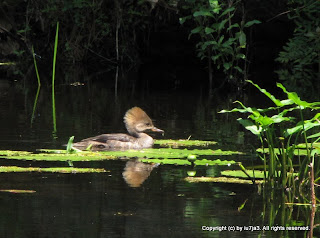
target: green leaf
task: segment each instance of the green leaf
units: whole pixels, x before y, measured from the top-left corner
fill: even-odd
[[[243,71],[239,66],[236,66],[233,68],[237,70],[241,73],[243,73]]]
[[[179,20],[180,24],[184,24],[186,20],[192,19],[191,18],[191,16],[185,16],[187,17],[183,17],[179,18]]]
[[[211,28],[207,27],[205,29],[205,33],[208,34],[212,34],[210,33],[215,32],[215,30]]]
[[[217,59],[218,60],[221,56],[221,54],[217,54],[211,57],[211,58],[215,63]]]
[[[194,12],[193,16],[196,17],[200,16],[204,16],[205,17],[206,16],[213,17],[212,13],[209,12],[211,11],[205,10],[202,10]]]
[[[225,19],[219,23],[218,29],[221,30],[223,29],[225,24],[229,19]]]
[[[201,47],[202,51],[204,51],[208,46],[212,45],[216,45],[219,44],[215,41],[207,41],[203,43]]]
[[[218,43],[219,44],[221,44],[224,39],[224,35],[223,35],[219,38]]]
[[[238,23],[237,23],[230,25],[227,29],[227,31],[229,31],[233,28],[239,28],[240,27]]]
[[[52,173],[73,173],[71,174],[80,173],[105,173],[106,171],[105,169],[95,168],[85,168],[65,167],[50,167],[46,168],[34,167],[28,167],[8,166],[0,166],[0,173],[9,173],[20,172],[18,173],[25,172],[40,172],[45,173],[43,172]]]
[[[203,30],[203,26],[199,26],[191,30],[191,34],[195,34],[198,33]]]
[[[170,140],[156,140],[155,139],[154,144],[157,144],[161,146],[172,147],[187,146],[204,146],[213,145],[217,143],[218,142],[213,141],[209,141],[193,140],[174,140],[168,139]]]
[[[240,45],[241,48],[245,48],[246,46],[246,36],[244,32],[242,31],[240,31],[238,37]]]
[[[318,109],[319,108],[315,107],[320,105],[320,102],[317,102],[311,103],[301,100],[299,96],[294,92],[288,92],[286,88],[280,83],[277,83],[277,86],[283,90],[283,92],[287,94],[288,98],[289,99],[295,103],[297,105],[301,107],[301,109],[308,108]]]
[[[219,17],[221,17],[235,10],[235,7],[229,7],[224,11],[223,11]],[[228,19],[229,21],[229,18]]]
[[[244,54],[240,53],[236,55],[236,58],[246,59],[246,56]]]
[[[72,147],[74,139],[74,136],[71,136],[69,139],[66,150],[67,150],[68,153],[71,153],[72,151]]]
[[[229,70],[231,68],[232,64],[233,63],[227,62],[223,64],[224,68],[227,70]]]
[[[236,162],[232,160],[224,160],[216,159],[218,160],[213,160],[201,159],[203,160],[198,160],[194,161],[194,164],[199,166],[202,165],[208,166],[211,165],[228,165],[235,164]]]
[[[260,88],[257,84],[254,83],[250,80],[245,80],[250,83],[258,89],[259,89],[259,91],[266,95],[276,106],[281,107],[285,106],[286,105],[290,105],[288,104],[283,104],[282,101],[279,100],[274,96],[268,92],[264,89]]]
[[[320,137],[320,132],[315,134],[314,134],[307,137],[307,139],[316,138]]]
[[[262,127],[259,126],[259,127],[255,125],[252,121],[240,118],[237,119],[239,123],[243,125],[244,127],[255,135],[259,136],[260,135],[262,131]]]
[[[286,137],[294,134],[303,130],[306,131],[307,131],[315,127],[320,126],[320,124],[318,122],[314,123],[313,122],[309,122],[303,121],[305,122],[299,122],[295,127],[287,129],[285,132],[285,135]]]
[[[250,22],[245,23],[244,27],[249,27],[255,24],[258,24],[262,23],[258,20],[251,20],[253,21],[248,21]]]
[[[252,181],[250,180],[241,179],[237,178],[221,177],[186,177],[185,180],[186,181],[190,183],[208,182],[221,183],[240,184],[252,184]],[[256,180],[255,183],[258,184],[262,184],[263,182],[263,180]]]

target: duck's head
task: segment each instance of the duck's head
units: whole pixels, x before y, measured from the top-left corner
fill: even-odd
[[[127,111],[124,117],[124,122],[127,129],[130,134],[134,136],[138,136],[138,134],[143,132],[147,130],[151,130],[157,132],[164,133],[164,131],[155,127],[152,122],[150,118],[141,108],[137,107],[133,107]]]

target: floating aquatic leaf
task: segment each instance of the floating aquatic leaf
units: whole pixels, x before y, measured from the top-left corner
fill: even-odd
[[[221,175],[233,177],[242,178],[248,178],[248,176],[241,170],[226,170],[221,172]],[[246,170],[246,171],[251,178],[256,178],[263,179],[264,177],[264,173],[263,171],[255,170]]]
[[[235,161],[231,160],[221,160],[219,159],[215,160],[201,159],[203,160],[198,160],[194,161],[194,164],[197,165],[207,165],[205,166],[214,165],[230,165],[236,163]]]
[[[187,177],[186,176],[185,181],[192,183],[207,182],[223,183],[240,184],[252,184],[252,181],[243,179],[236,178],[220,177]],[[256,184],[260,184],[263,183],[263,180],[259,180],[255,181]]]
[[[191,165],[191,162],[187,160],[181,159],[154,159],[144,158],[140,158],[139,161],[149,163],[156,163],[163,164],[180,165]]]
[[[221,175],[225,176],[241,178],[247,178],[247,175],[241,170],[226,170],[221,172]],[[249,175],[252,178],[259,179],[263,179],[264,177],[264,171],[256,170],[246,170],[246,171]],[[296,176],[299,174],[297,173],[286,173],[288,174]],[[267,174],[269,173],[267,172],[266,172]]]
[[[182,146],[205,146],[217,144],[218,143],[214,141],[210,141],[192,140],[156,140],[155,139],[154,144],[157,144],[161,146],[167,146],[171,147],[171,146],[175,147]]]
[[[106,170],[98,168],[85,168],[65,167],[51,167],[47,168],[33,167],[28,167],[8,166],[0,166],[0,173],[22,172],[41,172],[60,173],[101,173],[106,172]]]
[[[4,150],[0,150],[0,156],[10,156],[19,155],[19,156],[31,154],[33,152],[22,151],[18,151]]]
[[[7,159],[24,160],[45,161],[95,161],[111,159],[116,159],[116,157],[110,155],[92,152],[82,151],[84,152],[77,153],[67,154],[65,150],[49,150],[45,150],[48,152],[44,153],[34,153],[23,151],[0,151],[0,157],[3,158]]]
[[[33,190],[24,190],[10,189],[2,189],[4,190],[0,190],[0,192],[4,192],[15,193],[34,193],[37,191]]]
[[[8,159],[27,160],[50,161],[96,161],[126,157],[131,158],[135,157],[154,158],[173,159],[186,158],[191,155],[194,156],[200,156],[204,155],[209,156],[232,155],[237,154],[239,155],[244,153],[237,151],[229,151],[205,149],[197,149],[191,150],[185,149],[163,148],[158,149],[131,150],[123,151],[113,151],[93,152],[87,151],[75,152],[70,154],[63,150],[46,150],[42,149],[38,151],[42,153],[33,153],[22,151],[0,151],[0,157]]]
[[[140,157],[138,158],[167,159],[175,159],[189,158],[189,160],[195,156],[195,164],[204,165],[202,164],[208,163],[209,165],[214,164],[220,164],[219,160],[211,162],[215,160],[209,160],[206,162],[202,162],[196,159],[199,156],[213,156],[232,155],[236,154],[240,155],[244,153],[237,151],[229,151],[206,149],[195,149],[191,150],[187,149],[160,148],[158,149],[128,150],[126,151],[104,151],[98,152],[84,151],[69,153],[65,150],[55,150],[41,149],[37,151],[40,153],[34,153],[23,151],[0,151],[0,158],[20,160],[48,161],[65,161],[69,163],[69,164],[73,161],[98,161],[112,159],[122,158],[124,157],[129,158]],[[186,164],[190,164],[190,161],[184,161],[180,163]],[[173,165],[179,163],[176,159]],[[233,163],[234,161],[230,162]]]

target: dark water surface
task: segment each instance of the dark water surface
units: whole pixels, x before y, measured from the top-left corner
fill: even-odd
[[[0,174],[0,190],[14,189],[33,190],[37,192],[19,194],[0,192],[0,237],[167,237],[259,237],[281,237],[281,232],[243,231],[207,231],[208,227],[217,227],[221,229],[236,229],[236,226],[249,229],[253,226],[267,226],[269,221],[262,215],[265,208],[262,197],[254,186],[204,183],[200,184],[191,184],[182,180],[187,176],[188,166],[160,165],[152,170],[149,177],[138,187],[134,188],[129,186],[122,176],[127,163],[126,159],[91,163],[79,162],[73,164],[78,167],[92,167],[105,168],[108,173],[96,174],[7,173]],[[236,120],[237,115],[218,114],[217,111],[233,107],[232,102],[236,99],[246,102],[255,101],[255,97],[218,94],[209,99],[197,89],[186,92],[179,92],[172,90],[142,92],[132,89],[119,91],[116,96],[113,90],[105,90],[102,83],[87,83],[83,86],[56,85],[56,96],[57,131],[53,132],[51,97],[50,88],[42,87],[32,121],[36,88],[26,88],[21,82],[10,84],[0,81],[0,149],[23,150],[35,151],[40,148],[50,148],[61,149],[71,135],[77,140],[102,133],[125,132],[122,118],[126,110],[134,106],[139,106],[145,110],[158,128],[165,130],[165,139],[187,138],[218,141],[221,148],[245,151],[249,151],[253,142]],[[1,158],[0,165],[43,166],[69,166],[65,163],[48,163],[7,161]],[[197,176],[206,175],[218,175],[220,170],[217,166],[196,168]],[[293,237],[303,237],[303,233],[291,232],[286,236]],[[240,212],[237,208],[246,203],[245,207]],[[156,138],[163,138],[159,135],[152,134]]]

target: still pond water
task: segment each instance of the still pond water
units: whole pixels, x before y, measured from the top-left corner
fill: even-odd
[[[257,187],[249,185],[238,185],[207,183],[189,183],[183,180],[192,168],[188,166],[160,165],[152,170],[149,177],[139,187],[131,188],[122,176],[128,161],[124,159],[100,162],[75,162],[73,166],[104,168],[107,173],[89,174],[15,173],[0,173],[0,190],[34,190],[34,193],[17,193],[0,192],[0,237],[20,238],[25,237],[168,237],[282,237],[284,233],[272,231],[251,231],[253,225],[262,228],[269,225],[268,214],[270,207],[264,200]],[[211,98],[206,97],[201,90],[182,92],[171,90],[141,92],[134,89],[127,90],[120,88],[116,95],[113,90],[105,89],[102,82],[91,83],[89,80],[85,85],[75,86],[60,84],[56,85],[56,99],[57,131],[53,133],[51,98],[50,88],[42,85],[32,121],[36,88],[27,88],[20,82],[10,84],[5,81],[0,81],[0,150],[23,150],[34,151],[40,148],[48,148],[63,149],[70,136],[75,136],[75,141],[101,133],[124,132],[123,117],[126,110],[134,106],[142,107],[154,121],[155,126],[166,131],[164,137],[153,134],[154,138],[177,139],[185,139],[190,136],[194,139],[218,141],[219,145],[212,147],[231,150],[250,151],[254,141],[236,121],[237,115],[223,115],[216,113],[222,109],[233,108],[232,102],[237,99],[251,106],[257,99],[257,95],[247,96],[216,94]],[[8,161],[1,158],[0,165],[39,166],[45,167],[56,166],[69,166],[62,162],[52,162]],[[221,169],[216,166],[195,168],[198,176],[206,175],[218,176]],[[249,229],[249,231],[207,231],[211,227],[226,229]],[[285,237],[304,237],[304,232],[287,232]],[[254,157],[246,157],[245,165],[257,161]],[[293,212],[292,220],[299,220],[299,216]],[[276,218],[275,224],[283,225],[280,218]],[[275,202],[274,206],[279,209],[280,205]],[[245,203],[243,210],[237,209]]]

